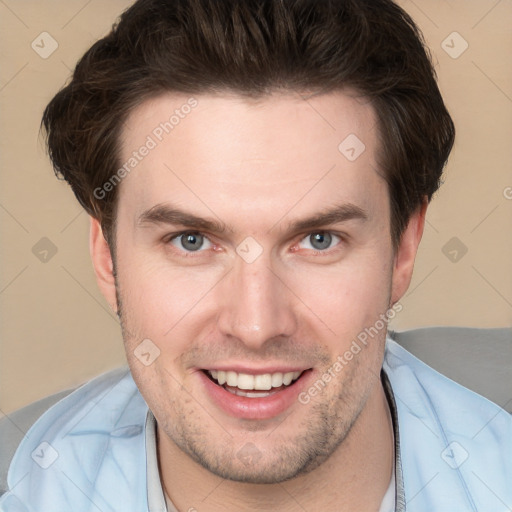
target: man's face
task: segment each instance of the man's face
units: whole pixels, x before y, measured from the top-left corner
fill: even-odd
[[[117,285],[127,357],[135,381],[159,423],[159,443],[174,444],[202,466],[225,478],[249,482],[278,482],[311,470],[336,451],[378,387],[386,328],[380,328],[351,360],[332,368],[362,331],[375,325],[389,307],[393,291],[393,258],[387,185],[377,171],[376,152],[378,144],[376,117],[370,104],[342,92],[305,99],[291,94],[270,96],[256,103],[236,96],[198,95],[196,107],[182,109],[189,97],[168,94],[142,104],[129,117],[123,131],[121,161],[126,163],[150,138],[156,143],[120,184],[116,236],[117,258]],[[168,134],[155,129],[178,109],[183,115]],[[321,376],[330,370],[328,383]],[[219,384],[225,378],[230,386]]]

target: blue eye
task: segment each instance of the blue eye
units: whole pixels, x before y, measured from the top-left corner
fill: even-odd
[[[316,250],[321,251],[331,248],[334,241],[336,246],[341,240],[340,237],[329,232],[320,231],[322,232],[311,233],[307,236],[301,240],[300,244],[306,243],[306,247],[303,246],[303,248]]]
[[[196,251],[207,249],[211,247],[211,242],[203,235],[197,232],[188,232],[177,235],[170,240],[170,243],[179,249],[184,250],[188,252],[198,252]]]

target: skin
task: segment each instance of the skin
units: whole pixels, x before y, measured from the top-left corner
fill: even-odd
[[[359,333],[372,325],[407,291],[424,225],[426,203],[412,216],[397,249],[391,243],[389,195],[376,158],[379,144],[374,107],[348,90],[304,99],[295,93],[273,94],[255,102],[232,94],[197,95],[198,105],[154,148],[120,184],[116,232],[116,279],[111,254],[96,219],[91,219],[91,254],[100,288],[111,306],[120,312],[127,358],[135,381],[156,418],[159,463],[163,487],[179,510],[325,510],[377,510],[390,481],[393,462],[393,436],[389,410],[379,376],[383,360],[386,329],[382,329],[307,405],[296,400],[285,412],[269,419],[240,419],[225,413],[210,398],[201,384],[200,368],[214,368],[219,364],[242,364],[250,368],[286,364],[312,369],[307,378],[312,385],[350,346]],[[141,145],[156,126],[187,101],[186,95],[168,94],[143,103],[130,114],[121,136],[123,162]],[[140,220],[143,213],[164,204],[225,225],[225,231],[204,230],[203,226]],[[354,205],[365,215],[297,230],[292,225],[340,205]],[[355,161],[348,161],[337,146],[353,132],[367,147]],[[187,230],[202,233],[208,238],[203,250],[187,253],[176,234]],[[150,366],[143,365],[133,354],[140,342],[149,337],[161,352]],[[252,237],[264,252],[249,264],[235,250],[248,237]],[[333,233],[332,244],[324,250],[314,249],[309,235],[320,232]],[[256,453],[249,463],[237,455],[245,445]]]

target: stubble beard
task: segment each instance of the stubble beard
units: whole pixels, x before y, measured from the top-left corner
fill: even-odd
[[[196,401],[186,399],[183,392],[176,386],[172,397],[168,396],[151,410],[157,419],[159,435],[164,435],[185,454],[208,471],[221,478],[241,483],[260,484],[276,484],[310,473],[331,457],[347,438],[365,406],[371,391],[371,376],[365,382],[363,358],[353,358],[350,365],[343,369],[343,376],[338,376],[339,381],[329,385],[337,385],[338,389],[326,400],[299,406],[308,408],[307,419],[303,420],[292,439],[286,436],[286,430],[293,420],[293,414],[285,417],[281,423],[270,432],[263,445],[239,441],[224,430],[209,416],[202,409]],[[133,340],[116,275],[117,314],[120,320],[123,339],[126,348],[132,346]],[[247,462],[243,449],[249,445],[254,452],[251,462]],[[247,438],[252,430],[259,430],[257,426],[248,429],[243,437]],[[137,372],[131,371],[139,387]],[[164,388],[170,385],[162,382]],[[269,442],[274,437],[275,443]]]

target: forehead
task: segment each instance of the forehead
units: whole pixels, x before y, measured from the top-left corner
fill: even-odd
[[[157,204],[169,202],[180,207],[189,206],[198,213],[220,216],[234,214],[226,210],[229,205],[236,207],[237,217],[270,210],[275,218],[286,214],[295,203],[297,212],[325,204],[349,201],[367,210],[378,208],[378,196],[385,195],[385,183],[377,172],[376,154],[378,141],[375,111],[368,101],[349,92],[336,92],[312,97],[292,93],[275,94],[256,100],[226,94],[189,96],[180,94],[166,94],[143,103],[130,114],[121,133],[121,164],[127,171],[120,185],[120,209],[128,209],[135,215]]]

